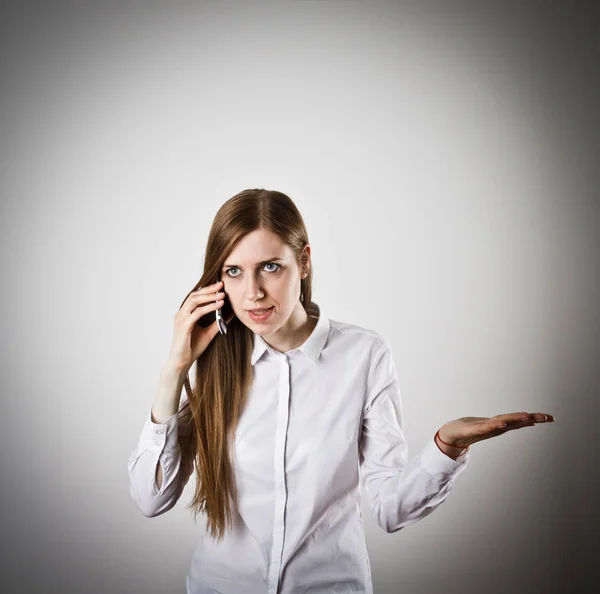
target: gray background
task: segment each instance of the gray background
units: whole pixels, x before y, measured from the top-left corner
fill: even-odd
[[[313,249],[314,299],[330,318],[374,328],[390,341],[399,375],[410,455],[415,455],[442,424],[459,416],[542,411],[556,415],[557,423],[519,430],[473,445],[471,461],[447,500],[433,515],[393,535],[383,533],[363,506],[376,594],[584,592],[584,580],[597,575],[597,450],[600,343],[599,289],[598,117],[597,18],[590,3],[292,1],[261,3],[3,3],[0,21],[1,115],[2,369],[2,566],[0,588],[3,592],[184,593],[185,575],[201,527],[185,508],[193,493],[191,482],[174,510],[150,521],[139,513],[129,497],[126,465],[154,396],[172,338],[172,317],[201,272],[207,231],[220,204],[243,188],[264,187],[289,193],[305,217]]]

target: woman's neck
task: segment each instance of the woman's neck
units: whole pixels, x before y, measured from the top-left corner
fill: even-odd
[[[305,342],[312,333],[318,322],[318,319],[308,315],[299,300],[297,305],[284,325],[274,333],[262,337],[269,346],[278,351],[284,353],[299,347]]]

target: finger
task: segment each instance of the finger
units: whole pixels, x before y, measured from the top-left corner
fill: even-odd
[[[196,297],[200,295],[213,295],[217,292],[223,292],[223,281],[205,286],[195,290],[189,294],[192,297]]]
[[[553,415],[539,412],[534,413],[520,412],[518,413],[514,413],[499,415],[492,418],[495,420],[503,420],[511,423],[529,419],[535,422],[551,422],[555,421],[555,417]]]
[[[218,300],[223,300],[225,293],[222,291],[213,291],[209,292],[201,293],[197,292],[192,294],[192,296],[195,301],[195,305],[207,303]]]
[[[223,285],[223,281],[222,280],[217,282],[210,285],[207,285],[195,291],[197,293],[208,293],[216,291],[221,289]]]
[[[506,427],[499,430],[503,433],[525,427],[531,427],[535,426],[535,422],[531,420],[520,421],[511,423],[507,423]]]
[[[199,307],[224,298],[224,292],[218,290],[218,287],[205,287],[197,291],[192,292],[186,299],[180,310],[188,315],[190,314]]]
[[[506,424],[506,426],[502,427],[497,426],[493,428],[478,437],[481,440],[483,440],[495,437],[506,433],[510,431],[524,427],[533,426],[536,424],[532,421],[520,421]]]
[[[223,307],[223,302],[209,302],[208,304],[203,306],[199,306],[192,311],[189,315],[193,316],[193,319],[195,319],[195,324],[202,328],[207,329],[211,327],[211,325],[216,323],[216,314],[214,318],[211,315],[212,323],[205,326],[202,325],[201,320],[204,316],[208,316],[209,314],[213,314],[219,309]]]
[[[534,417],[535,422],[554,422],[555,420],[554,416],[550,414],[544,413],[532,413],[533,419]]]
[[[555,419],[550,415],[546,415],[545,413],[537,412],[535,413],[515,413],[516,418],[509,422],[512,422],[518,421],[527,420],[531,421],[535,423],[541,423],[550,421]]]
[[[497,415],[491,418],[495,421],[503,421],[508,423],[519,422],[517,421],[527,420],[530,418],[530,414],[526,412],[516,412],[512,413]]]

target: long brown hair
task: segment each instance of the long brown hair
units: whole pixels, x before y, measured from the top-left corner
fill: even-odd
[[[196,361],[195,385],[192,390],[188,376],[184,384],[188,399],[180,409],[191,422],[192,438],[187,452],[182,452],[188,465],[194,457],[196,472],[196,485],[194,497],[188,508],[193,510],[195,518],[200,511],[207,515],[207,527],[212,537],[221,540],[232,521],[232,506],[238,501],[232,462],[233,439],[238,420],[244,408],[253,376],[251,357],[253,346],[253,332],[234,316],[227,326],[227,335],[217,334],[204,352]],[[227,257],[241,239],[255,230],[264,229],[276,235],[294,251],[299,266],[303,265],[301,255],[308,242],[308,236],[304,221],[294,202],[286,195],[278,191],[261,189],[247,189],[227,200],[217,212],[209,233],[205,255],[204,271],[200,279],[184,299],[192,292],[215,282]],[[312,265],[306,277],[301,280],[300,300],[305,309],[312,299]],[[222,317],[228,318],[225,310]]]

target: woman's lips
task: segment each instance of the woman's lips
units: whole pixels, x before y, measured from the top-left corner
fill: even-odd
[[[269,307],[268,310],[261,314],[256,314],[251,311],[252,310],[247,310],[249,314],[253,321],[261,322],[265,321],[269,318],[272,313],[273,309],[273,305],[270,309]]]

